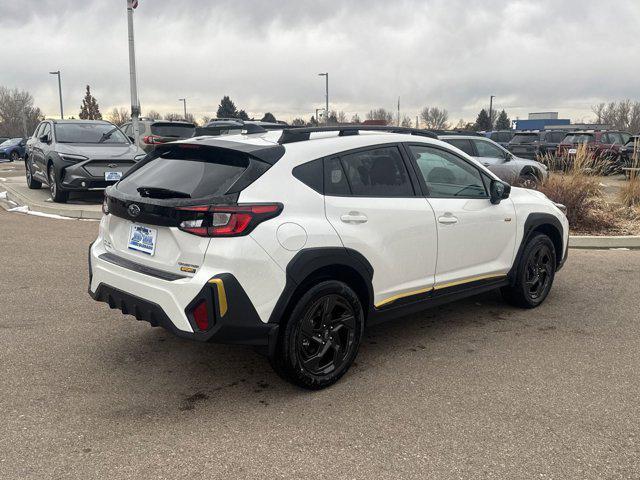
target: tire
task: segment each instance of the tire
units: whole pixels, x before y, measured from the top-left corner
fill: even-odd
[[[51,163],[48,168],[48,172],[49,186],[52,200],[57,203],[66,203],[68,199],[69,193],[68,191],[61,190],[58,180],[56,176],[54,167]]]
[[[524,188],[537,189],[540,182],[539,178],[534,174],[530,172],[520,174],[518,181],[518,185]]]
[[[10,155],[10,162],[16,162],[21,159],[17,151],[13,151]]]
[[[554,244],[549,237],[541,233],[537,233],[527,242],[517,267],[515,284],[501,289],[504,300],[513,305],[523,308],[535,308],[544,302],[552,286],[556,269],[556,256]]]
[[[26,159],[25,162],[25,172],[27,185],[29,189],[39,189],[43,186],[41,182],[34,179],[30,163],[28,159]]]
[[[357,354],[364,330],[364,315],[360,299],[349,286],[339,281],[325,281],[310,288],[297,302],[286,324],[281,328],[277,345],[271,361],[272,366],[282,378],[305,389],[316,390],[328,387],[340,379],[352,364]]]

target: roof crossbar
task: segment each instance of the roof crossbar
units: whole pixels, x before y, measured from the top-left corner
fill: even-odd
[[[304,127],[298,128],[292,128],[284,129],[278,141],[279,145],[309,140],[312,133],[325,132],[338,132],[338,136],[345,136],[358,135],[360,131],[379,131],[393,133],[407,134],[432,138],[437,138],[437,135],[433,132],[405,127],[370,125],[349,125],[345,126]]]

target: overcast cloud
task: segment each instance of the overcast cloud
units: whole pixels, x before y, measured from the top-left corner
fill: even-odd
[[[279,118],[308,117],[324,103],[324,81],[317,72],[330,72],[330,108],[362,115],[376,106],[394,110],[400,95],[402,112],[414,118],[425,105],[446,107],[454,124],[460,117],[471,121],[494,93],[496,108],[506,108],[512,118],[526,116],[527,112],[553,110],[577,120],[591,118],[590,105],[607,100],[640,99],[640,70],[637,56],[640,49],[640,1],[565,1],[345,0],[341,1],[303,0],[211,0],[141,0],[135,15],[139,94],[143,112],[152,108],[161,112],[182,111],[178,98],[187,97],[189,111],[197,116],[214,115],[221,96],[228,95],[252,116],[271,111]],[[90,85],[104,113],[115,106],[130,106],[125,0],[0,0],[0,85],[29,90],[47,115],[58,115],[57,83],[49,70],[62,70],[65,112],[77,116],[86,83]]]

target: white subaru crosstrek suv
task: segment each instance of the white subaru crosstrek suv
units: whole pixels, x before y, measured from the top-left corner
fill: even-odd
[[[294,129],[219,137],[196,137],[160,146],[106,191],[98,239],[89,247],[90,296],[124,312],[190,339],[261,346],[280,375],[303,388],[320,389],[337,381],[355,360],[365,326],[499,287],[506,301],[528,309],[543,303],[567,254],[569,224],[561,208],[539,192],[511,187],[465,153],[423,131],[399,128],[350,126]]]

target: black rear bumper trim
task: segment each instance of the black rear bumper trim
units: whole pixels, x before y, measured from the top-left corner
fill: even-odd
[[[173,281],[185,278],[190,278],[187,276],[165,271],[148,266],[142,265],[133,261],[123,258],[111,253],[102,253],[98,258],[115,265],[143,274],[151,276],[168,281]]]

